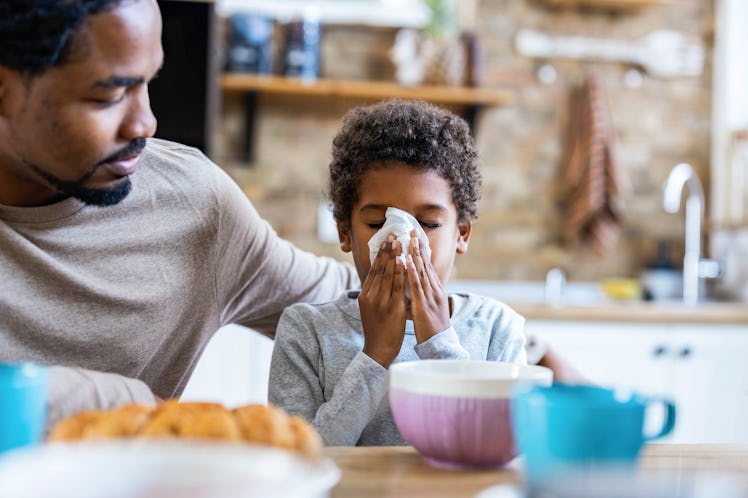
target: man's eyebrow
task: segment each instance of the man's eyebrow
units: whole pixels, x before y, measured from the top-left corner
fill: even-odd
[[[145,82],[145,79],[142,77],[131,77],[117,76],[115,75],[103,80],[96,81],[93,86],[96,88],[110,89],[114,89],[124,87],[134,86]]]
[[[113,89],[138,85],[146,82],[146,80],[143,76],[134,77],[120,76],[114,75],[106,79],[97,81],[92,85],[96,88]],[[161,64],[154,75],[152,79],[157,78],[163,67],[163,60]]]

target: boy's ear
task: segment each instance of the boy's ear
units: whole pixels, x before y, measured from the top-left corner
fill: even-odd
[[[457,241],[456,252],[459,254],[464,254],[468,250],[469,241],[472,231],[472,222],[468,220],[469,221],[459,222],[458,227],[459,232]]]
[[[339,238],[341,249],[345,252],[351,252],[352,248],[352,243],[350,231],[350,222],[346,221],[337,221],[337,226]]]

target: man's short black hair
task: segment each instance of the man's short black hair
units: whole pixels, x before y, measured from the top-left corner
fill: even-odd
[[[465,121],[449,111],[421,101],[410,101],[395,99],[372,105],[356,107],[345,116],[341,130],[333,141],[332,160],[329,167],[330,173],[328,191],[335,219],[339,221],[350,221],[353,206],[359,197],[359,184],[364,174],[371,169],[393,161],[404,163],[419,171],[433,171],[449,183],[459,222],[471,221],[477,217],[477,203],[480,193],[481,177],[478,167],[478,155],[468,127]]]
[[[0,65],[4,66],[29,75],[36,75],[51,67],[63,64],[69,54],[74,35],[88,16],[114,8],[125,0],[1,0],[0,5]]]

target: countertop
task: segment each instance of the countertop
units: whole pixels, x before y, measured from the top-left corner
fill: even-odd
[[[500,484],[520,484],[523,480],[517,465],[510,464],[508,468],[495,470],[452,470],[433,467],[427,464],[412,447],[327,447],[324,453],[340,468],[342,476],[340,482],[332,489],[331,498],[393,498],[398,497],[421,498],[473,498],[481,491]],[[640,470],[677,475],[679,479],[690,476],[697,477],[705,473],[735,479],[741,492],[738,496],[745,496],[748,471],[748,445],[681,445],[653,444],[645,448],[640,459]]]
[[[705,301],[694,306],[688,306],[679,300],[657,301],[628,301],[616,300],[605,295],[600,284],[592,282],[578,282],[564,283],[562,291],[557,295],[558,305],[548,303],[546,298],[549,291],[545,282],[533,281],[463,280],[458,279],[447,283],[447,290],[451,292],[468,292],[490,297],[506,303],[530,320],[586,321],[603,322],[662,323],[688,323],[742,325],[748,325],[748,302]]]
[[[706,303],[690,306],[675,302],[644,302],[640,301],[618,302],[613,301],[586,305],[564,305],[554,306],[542,303],[506,301],[510,306],[529,320],[593,321],[598,322],[674,323],[690,323],[740,325],[748,325],[748,303],[726,302]]]

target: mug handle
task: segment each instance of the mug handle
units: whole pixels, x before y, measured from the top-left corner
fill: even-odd
[[[667,435],[674,429],[676,412],[675,405],[672,401],[662,398],[651,398],[647,401],[647,405],[654,403],[662,403],[665,409],[665,414],[662,427],[655,435],[644,435],[644,440],[647,441],[658,439]]]

